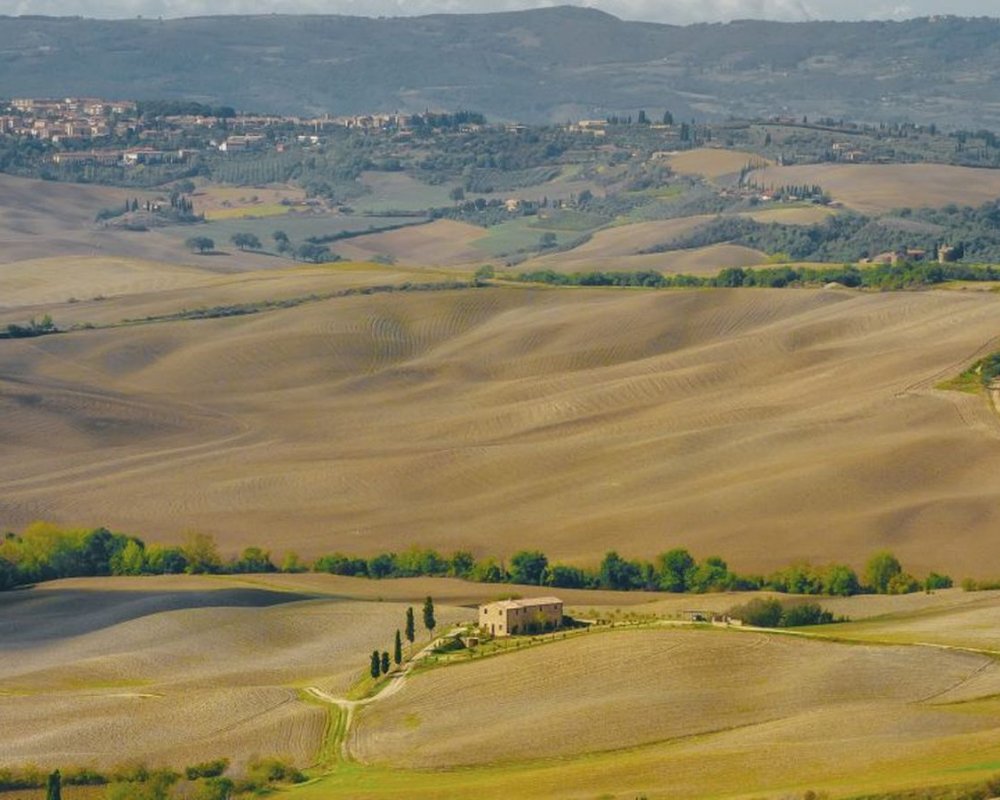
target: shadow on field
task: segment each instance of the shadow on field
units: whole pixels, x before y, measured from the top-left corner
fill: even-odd
[[[313,599],[313,595],[257,589],[224,589],[200,591],[116,591],[100,589],[28,589],[0,593],[0,652],[17,649],[23,645],[82,635],[156,614],[181,610],[217,608],[260,608]]]

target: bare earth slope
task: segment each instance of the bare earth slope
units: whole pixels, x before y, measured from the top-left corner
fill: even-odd
[[[980,398],[930,388],[997,343],[999,296],[979,293],[935,292],[878,295],[812,290],[656,292],[488,288],[481,290],[346,297],[248,317],[172,323],[0,343],[0,525],[14,529],[36,518],[109,525],[168,540],[191,527],[213,532],[229,550],[254,542],[311,556],[337,549],[366,553],[417,544],[503,555],[529,545],[558,558],[595,562],[613,544],[624,553],[649,556],[675,545],[723,554],[739,569],[769,569],[801,558],[862,560],[876,547],[892,547],[911,569],[979,575],[1000,555],[1000,543],[990,534],[1000,523],[1000,458],[997,419]]]
[[[300,701],[294,686],[310,682],[341,694],[362,673],[372,648],[391,646],[393,631],[403,623],[406,603],[360,602],[341,598],[255,588],[253,580],[169,576],[163,578],[63,580],[34,589],[0,594],[0,766],[30,763],[65,767],[74,764],[114,765],[129,760],[180,765],[226,756],[238,766],[255,755],[286,755],[301,765],[312,763],[320,747],[326,722],[324,711]],[[470,612],[443,605],[436,610],[443,626]]]
[[[152,193],[134,189],[38,180],[2,174],[0,178],[0,266],[32,259],[63,258],[66,271],[72,271],[76,257],[127,258],[173,262],[212,272],[230,272],[279,266],[283,262],[270,256],[237,251],[226,241],[215,241],[219,251],[210,256],[195,256],[183,245],[184,239],[200,232],[198,225],[152,228],[147,231],[128,231],[94,222],[99,210],[121,208],[127,199],[152,199],[163,196],[163,191]],[[76,297],[85,298],[93,295],[84,293]],[[0,294],[0,306],[5,305]]]
[[[860,736],[870,736],[873,744],[885,734],[884,720],[891,717],[898,738],[920,747],[936,736],[993,729],[996,716],[962,720],[962,716],[919,708],[919,702],[970,678],[991,662],[981,656],[903,648],[849,646],[746,633],[647,631],[590,636],[494,660],[484,660],[416,677],[402,692],[364,711],[354,746],[362,760],[423,767],[490,764],[575,755],[594,750],[612,750],[718,734],[722,748],[737,738],[759,753],[780,743],[786,731],[811,727],[822,717],[829,736],[823,746],[837,747],[838,733],[853,725]],[[470,726],[467,709],[476,708],[476,724]]]
[[[862,213],[878,214],[902,207],[940,207],[950,203],[975,206],[994,200],[1000,195],[1000,171],[934,164],[857,165],[841,164],[817,164],[782,167],[771,167],[752,173],[751,179],[765,187],[791,185],[818,184],[836,200]]]

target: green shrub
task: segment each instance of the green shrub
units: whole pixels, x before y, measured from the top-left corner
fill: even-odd
[[[192,781],[201,778],[214,778],[223,775],[229,767],[229,759],[223,758],[188,766],[185,770],[185,776],[187,780]]]
[[[300,783],[306,780],[305,775],[294,766],[277,758],[264,758],[251,761],[248,768],[248,774],[251,779],[258,782],[267,784],[284,783]]]

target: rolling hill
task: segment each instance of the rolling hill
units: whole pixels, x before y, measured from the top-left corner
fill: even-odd
[[[875,549],[890,546],[917,573],[932,568],[979,576],[999,553],[990,532],[997,524],[999,420],[982,398],[932,388],[997,343],[997,294],[950,292],[863,294],[837,290],[735,290],[652,292],[495,287],[482,289],[337,297],[255,315],[94,330],[0,343],[0,524],[13,530],[35,519],[110,526],[172,541],[190,527],[213,533],[229,551],[253,542],[310,556],[335,550],[368,553],[415,544],[504,556],[522,547],[540,547],[552,557],[594,563],[613,545],[626,554],[650,556],[676,545],[726,556],[739,570],[767,570],[800,559],[861,561]],[[136,301],[126,296],[96,304],[104,318]],[[310,278],[312,288],[340,285],[337,269]],[[281,272],[268,272],[270,293],[279,294]],[[305,277],[296,268],[288,276],[300,286]]]
[[[85,20],[77,18],[7,17],[0,26],[5,91],[13,95],[109,95],[151,99],[185,97],[263,111],[307,113],[474,108],[494,117],[538,121],[585,118],[669,107],[678,118],[792,114],[875,120],[903,119],[942,125],[997,126],[997,86],[992,79],[1000,60],[996,20],[940,17],[895,23],[781,23],[746,21],[684,27],[622,21],[596,10],[563,7],[522,12],[377,19],[340,16],[235,16],[180,19]]]

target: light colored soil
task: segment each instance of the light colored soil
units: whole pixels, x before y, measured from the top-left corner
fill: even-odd
[[[36,306],[53,306],[65,303],[71,298],[80,301],[116,295],[168,292],[180,289],[200,289],[218,281],[218,277],[208,272],[193,267],[113,257],[90,257],[78,258],[56,257],[0,265],[0,310]]]
[[[95,764],[109,767],[130,759],[177,766],[201,762],[210,757],[229,757],[238,771],[257,753],[283,754],[304,766],[315,757],[326,722],[323,710],[299,702],[291,690],[235,687],[224,691],[186,690],[182,693],[159,695],[123,692],[82,693],[0,698],[5,721],[3,762],[12,766],[39,762],[50,768],[70,764]]]
[[[70,258],[60,257],[0,266],[0,325],[26,322],[29,318],[50,314],[61,328],[88,323],[104,325],[193,309],[305,297],[314,294],[327,294],[365,286],[397,284],[406,281],[425,281],[434,279],[413,270],[402,268],[387,268],[369,263],[343,262],[330,265],[310,266],[275,261],[271,269],[251,270],[234,274],[223,274],[179,264],[122,258]]]
[[[737,245],[719,244],[700,248],[639,255],[627,254],[642,248],[631,248],[620,238],[621,246],[627,251],[617,255],[584,255],[586,245],[555,255],[527,261],[513,268],[515,272],[530,271],[536,269],[550,269],[566,273],[598,271],[623,272],[645,270],[653,270],[666,273],[704,275],[713,276],[721,270],[729,267],[762,265],[768,262],[768,256],[763,252]],[[613,246],[604,241],[598,243],[601,250],[608,252]],[[669,235],[661,241],[669,240]]]
[[[682,152],[670,157],[669,164],[676,173],[688,175],[699,175],[712,179],[717,179],[740,172],[745,166],[767,162],[760,155],[742,151],[711,148],[699,148]]]
[[[810,225],[820,223],[836,213],[834,209],[825,206],[813,205],[812,206],[787,208],[779,206],[775,207],[765,207],[760,210],[742,213],[741,215],[762,223],[772,223],[788,225]]]
[[[667,243],[696,229],[715,218],[708,215],[700,215],[671,220],[636,223],[608,228],[597,232],[585,243],[570,251],[543,256],[532,261],[540,265],[556,264],[569,259],[575,260],[600,259],[637,254],[641,250]]]
[[[714,275],[724,268],[761,265],[768,262],[767,254],[754,249],[736,245],[719,244],[706,247],[671,252],[662,254],[659,269],[665,272],[681,274]]]
[[[0,349],[0,525],[15,530],[38,518],[68,523],[102,523],[172,542],[188,527],[213,532],[229,552],[255,542],[310,557],[335,550],[368,554],[417,544],[505,557],[524,547],[540,547],[553,559],[595,564],[612,545],[625,555],[648,556],[684,545],[699,556],[720,553],[739,571],[776,569],[798,559],[861,563],[876,549],[889,546],[916,574],[932,569],[985,578],[1000,549],[990,532],[1000,523],[1000,462],[996,416],[982,398],[931,389],[996,344],[997,295],[953,291],[879,295],[813,290],[652,292],[493,288],[481,290],[342,298],[256,316],[90,332],[3,343]]]
[[[1000,171],[934,164],[873,165],[821,164],[784,167],[772,167],[753,173],[751,179],[764,186],[818,184],[836,200],[860,212],[877,214],[904,207],[939,207],[952,203],[975,206],[996,199],[1000,194]]]
[[[426,266],[448,266],[480,260],[483,254],[471,244],[484,235],[484,229],[475,225],[449,220],[437,220],[430,223],[348,240],[334,247],[337,253],[347,258],[358,260],[369,260],[378,256],[388,257],[403,264]]]
[[[275,590],[332,595],[357,600],[378,600],[415,603],[423,601],[426,595],[453,606],[475,606],[516,595],[528,597],[550,589],[541,590],[536,586],[474,583],[451,578],[406,578],[386,580],[374,580],[325,574],[304,573],[300,574],[278,574],[254,577],[253,586]],[[647,592],[621,592],[594,590],[558,589],[557,594],[567,603],[583,609],[592,606],[640,606],[663,598],[663,594]],[[243,583],[238,577],[226,579]]]
[[[120,209],[127,199],[163,199],[164,193],[36,180],[0,175],[0,265],[54,258],[67,258],[65,280],[71,284],[78,280],[74,273],[75,259],[117,260],[125,259],[174,263],[208,272],[229,273],[286,266],[288,261],[263,254],[239,251],[227,241],[215,241],[219,252],[208,255],[194,255],[184,244],[185,239],[199,233],[199,225],[185,225],[139,231],[127,231],[95,222],[96,215],[103,209]],[[98,292],[82,291],[75,295],[84,299]],[[7,305],[0,294],[0,306]],[[57,296],[62,294],[54,287]]]
[[[916,649],[834,645],[750,633],[646,631],[596,634],[508,656],[464,664],[411,678],[398,694],[360,711],[354,750],[365,761],[423,767],[512,762],[622,748],[723,732],[759,752],[787,736],[828,738],[832,730],[852,729],[872,747],[888,732],[884,720],[891,719],[897,740],[923,740],[996,728],[1000,715],[973,717],[920,707],[922,702],[974,676],[991,662],[984,657]],[[469,709],[475,709],[475,725],[469,725]]]
[[[390,650],[395,630],[404,626],[406,603],[361,602],[253,587],[254,576],[238,579],[172,576],[147,579],[95,579],[54,582],[35,589],[0,594],[0,711],[6,723],[0,729],[0,766],[34,763],[50,767],[84,763],[110,766],[131,758],[179,766],[212,757],[230,757],[238,766],[256,754],[286,754],[300,764],[310,764],[319,749],[327,717],[322,710],[299,701],[293,686],[314,684],[341,694],[364,671],[373,648]],[[471,617],[469,611],[438,603],[437,614],[442,626]]]

